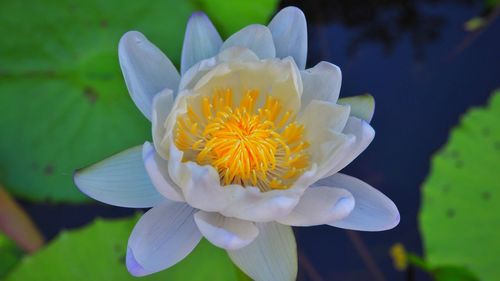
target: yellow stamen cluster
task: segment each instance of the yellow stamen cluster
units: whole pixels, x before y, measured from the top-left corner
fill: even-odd
[[[267,191],[275,189],[287,189],[309,166],[309,158],[307,151],[309,143],[303,140],[304,126],[295,122],[293,112],[284,110],[279,100],[270,96],[260,97],[259,92],[255,90],[247,90],[237,105],[233,101],[233,93],[231,89],[215,90],[213,96],[199,98],[195,108],[189,103],[186,113],[177,117],[175,132],[175,145],[184,152],[184,161],[194,161],[201,165],[211,165],[218,171],[222,185],[237,184],[244,186],[256,186],[262,191]]]

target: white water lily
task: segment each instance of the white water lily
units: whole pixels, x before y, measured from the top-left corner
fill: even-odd
[[[369,124],[374,108],[373,100],[366,96],[338,100],[341,82],[341,70],[331,63],[321,62],[312,68],[305,69],[307,50],[307,31],[305,17],[298,8],[289,7],[280,11],[267,26],[251,24],[223,41],[206,15],[195,12],[188,22],[182,53],[180,76],[168,58],[139,32],[132,31],[125,34],[119,43],[119,59],[128,89],[135,104],[152,123],[153,142],[129,149],[76,173],[74,179],[77,186],[87,195],[102,202],[122,207],[151,208],[138,222],[129,239],[126,262],[129,272],[136,276],[144,276],[170,267],[188,255],[203,237],[218,247],[226,249],[233,262],[254,280],[295,280],[297,272],[297,257],[295,241],[291,226],[308,226],[325,224],[342,228],[370,231],[391,229],[399,223],[399,211],[390,199],[366,183],[338,172],[358,156],[374,138],[374,131]]]

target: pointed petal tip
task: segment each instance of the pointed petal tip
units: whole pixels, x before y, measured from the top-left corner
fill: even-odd
[[[394,216],[393,217],[392,223],[389,223],[386,228],[386,229],[383,230],[390,230],[398,226],[400,222],[401,217],[398,209],[394,203],[392,204],[394,204],[393,209],[394,207],[393,212]]]
[[[188,23],[189,23],[191,19],[200,18],[200,17],[204,18],[208,18],[208,15],[204,12],[200,10],[196,11],[194,11],[191,15],[188,21]]]
[[[145,37],[141,32],[133,30],[131,30],[123,34],[119,41],[119,59],[125,50],[124,48],[126,47],[125,44],[128,43],[133,43],[140,44],[145,38]]]
[[[138,262],[135,258],[133,254],[132,249],[128,248],[127,247],[126,260],[126,266],[128,271],[132,276],[137,277],[141,277],[149,274]]]
[[[222,40],[216,28],[208,16],[203,11],[197,11],[192,14],[188,20],[186,27],[182,51],[181,62],[181,72],[182,74],[186,73],[188,69],[197,63],[205,59],[215,56],[218,52],[222,44]]]
[[[296,14],[302,16],[306,17],[305,16],[302,10],[299,8],[295,6],[288,6],[278,11],[277,15],[278,14],[281,13],[285,13]]]
[[[80,169],[75,169],[72,174],[72,179],[73,183],[77,188],[80,192],[89,197],[91,196],[82,188],[81,187],[79,180],[79,175],[82,170],[84,170],[84,168],[78,168]]]
[[[152,108],[152,101],[155,95],[166,88],[171,89],[177,89],[180,78],[178,71],[168,57],[156,46],[147,39],[145,35],[137,31],[129,31],[124,34],[120,40],[118,48],[118,56],[119,62],[129,94],[136,105],[149,121],[151,120]]]

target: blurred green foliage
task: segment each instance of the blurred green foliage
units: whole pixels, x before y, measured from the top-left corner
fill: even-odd
[[[187,1],[164,0],[146,1],[97,1],[56,0],[40,1],[0,1],[0,37],[4,38],[0,47],[0,101],[2,116],[0,120],[0,180],[15,196],[33,200],[49,200],[59,202],[80,202],[89,200],[74,187],[71,178],[74,170],[100,160],[122,150],[150,139],[150,124],[135,107],[128,95],[118,64],[117,47],[120,36],[128,30],[139,30],[158,46],[178,65],[186,22],[192,12],[204,8],[225,32],[233,31],[251,23],[265,23],[276,7],[277,0],[241,1],[215,1],[211,0]]]
[[[257,0],[245,1],[209,0],[196,0],[195,2],[199,5],[200,9],[206,12],[214,22],[222,36],[229,36],[245,26],[251,24],[267,24],[267,22],[275,11],[279,0]]]
[[[127,272],[125,265],[125,255],[128,238],[138,218],[110,220],[98,219],[92,224],[82,229],[64,232],[46,247],[32,256],[24,258],[16,268],[8,276],[6,281],[27,281],[68,280],[77,281],[98,280],[115,281],[138,280]],[[146,281],[163,280],[188,280],[192,281],[213,280],[221,281],[248,280],[232,263],[225,251],[214,246],[205,240],[202,240],[192,253],[184,260],[169,269],[140,279]]]
[[[5,277],[8,272],[14,267],[22,255],[22,251],[16,246],[14,242],[7,237],[0,231],[0,280]]]
[[[451,132],[450,139],[443,149],[434,156],[430,175],[423,186],[423,199],[420,222],[424,245],[426,262],[435,268],[446,266],[445,270],[440,270],[439,275],[448,275],[457,274],[457,270],[448,270],[460,268],[464,271],[470,271],[481,280],[488,281],[498,280],[500,269],[498,265],[498,249],[500,249],[500,188],[499,174],[500,143],[500,90],[492,94],[489,105],[485,108],[472,109],[463,118],[460,125]]]
[[[500,5],[500,0],[485,0],[487,7],[495,8],[496,6]]]

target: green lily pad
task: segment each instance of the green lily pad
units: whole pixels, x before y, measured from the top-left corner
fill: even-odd
[[[10,270],[17,264],[22,255],[22,251],[18,248],[14,242],[1,232],[0,233],[0,279],[5,277]]]
[[[53,1],[3,1],[0,5],[0,37],[4,38],[0,47],[0,100],[1,109],[0,128],[2,136],[0,140],[0,180],[14,195],[28,199],[78,202],[86,199],[73,185],[71,176],[74,169],[90,164],[124,149],[141,143],[150,136],[150,124],[135,107],[128,94],[119,67],[117,53],[118,42],[122,34],[131,29],[140,30],[161,47],[175,62],[179,58],[185,24],[194,8],[188,1],[162,0],[145,2],[141,1],[74,1]]]
[[[500,275],[500,268],[498,264],[498,254],[500,250],[500,185],[500,90],[492,95],[490,103],[487,107],[472,109],[463,118],[460,125],[452,131],[448,143],[433,157],[431,172],[423,187],[423,199],[420,222],[423,238],[426,259],[431,266],[453,266],[462,267],[471,272],[482,281],[497,280]]]
[[[139,30],[158,46],[178,65],[186,22],[192,11],[205,8],[209,14],[221,22],[220,26],[233,30],[251,22],[266,23],[275,6],[277,0],[264,0],[245,3],[226,1],[178,1],[172,0],[138,1],[60,0],[32,1],[1,1],[0,6],[0,37],[4,39],[0,45],[0,110],[2,114],[0,121],[0,180],[15,196],[33,200],[50,200],[58,202],[80,202],[87,199],[73,186],[71,175],[76,168],[83,167],[129,147],[140,144],[150,137],[150,124],[135,107],[128,95],[118,64],[117,47],[120,36],[130,30]]]
[[[276,10],[279,0],[263,0],[241,1],[213,0],[197,0],[202,9],[209,15],[223,36],[227,37],[247,25],[254,24],[267,24],[272,15]]]
[[[85,228],[78,230],[64,232],[46,247],[32,256],[24,258],[19,264],[8,276],[6,281],[38,281],[55,280],[116,281],[139,280],[127,272],[125,264],[125,256],[128,238],[137,219],[132,217],[131,219],[109,220],[98,220]],[[166,280],[189,280],[193,281],[210,280],[226,281],[247,280],[232,263],[225,251],[217,248],[205,240],[202,240],[192,253],[185,259],[169,269],[140,279],[145,281]]]

